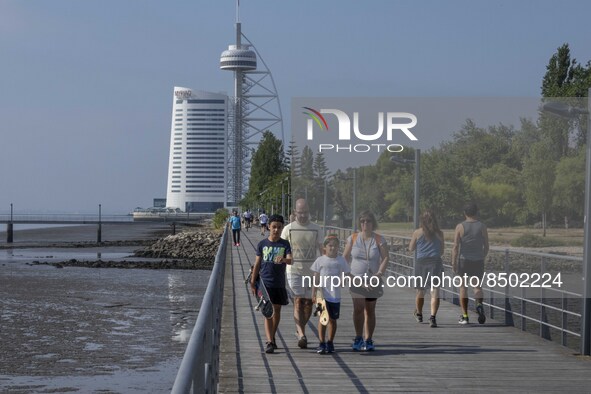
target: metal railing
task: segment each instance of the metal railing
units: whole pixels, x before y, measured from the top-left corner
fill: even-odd
[[[219,376],[219,354],[225,268],[228,230],[225,228],[215,259],[214,265],[202,303],[189,341],[172,389],[172,394],[191,393],[216,393]]]
[[[87,214],[16,214],[12,215],[8,214],[0,214],[0,223],[7,223],[12,222],[17,224],[20,223],[68,223],[79,224],[105,222],[120,222],[125,223],[134,221],[131,215],[109,215]]]
[[[581,337],[582,295],[582,258],[562,255],[520,251],[503,248],[491,247],[485,265],[485,271],[491,273],[500,273],[521,275],[536,272],[542,275],[547,274],[556,275],[559,271],[565,283],[559,288],[553,286],[549,288],[503,287],[495,287],[483,286],[484,304],[491,318],[504,320],[505,324],[513,326],[573,349],[578,350]],[[414,276],[414,255],[407,251],[410,237],[392,236],[385,236],[390,246],[390,262],[387,272],[392,276]],[[452,286],[443,286],[440,295],[441,299],[459,305],[459,288]],[[451,243],[446,243],[446,249],[443,257],[445,274],[453,277],[452,266],[444,263],[451,261]],[[351,233],[351,229],[326,226],[326,230],[338,234],[342,244]]]
[[[41,224],[45,223],[49,224],[53,223],[64,224],[72,223],[73,224],[106,223],[131,223],[141,221],[194,221],[212,217],[212,214],[196,213],[167,213],[141,214],[137,215],[125,214],[102,215],[96,214],[24,214],[0,214],[0,223],[13,223],[17,224],[34,223]]]

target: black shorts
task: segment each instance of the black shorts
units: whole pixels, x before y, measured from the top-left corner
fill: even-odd
[[[285,288],[267,288],[267,291],[272,304],[281,305],[287,305],[289,304],[287,292]]]
[[[463,277],[465,273],[468,277],[475,276],[479,278],[482,278],[484,274],[484,260],[468,260],[461,258],[459,260],[457,276],[458,275]]]
[[[339,319],[340,311],[340,302],[330,302],[325,300],[327,311],[330,319],[335,320]]]
[[[417,279],[415,288],[420,289],[431,288],[431,281],[433,277],[441,277],[443,272],[443,265],[442,261],[440,257],[427,257],[417,259],[414,269],[414,273],[415,277],[420,277],[421,279]]]

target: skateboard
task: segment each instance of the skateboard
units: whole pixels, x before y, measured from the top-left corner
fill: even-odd
[[[266,288],[259,275],[255,283],[257,304],[256,304],[254,309],[261,312],[265,318],[272,318],[274,313],[273,306]],[[249,274],[245,281],[246,284],[249,284],[252,277],[252,266]]]
[[[321,324],[325,326],[328,324],[329,320],[328,309],[327,311],[326,302],[323,296],[322,289],[318,288],[316,295],[316,304],[314,314],[314,316],[318,316]]]

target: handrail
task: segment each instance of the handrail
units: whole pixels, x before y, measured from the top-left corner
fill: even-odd
[[[171,393],[175,394],[196,393],[213,393],[217,391],[217,385],[219,377],[219,351],[221,324],[221,316],[222,306],[228,230],[225,228],[220,245],[216,254],[214,265],[196,322],[179,368]]]

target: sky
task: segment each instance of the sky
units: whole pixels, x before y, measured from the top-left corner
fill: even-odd
[[[219,55],[233,42],[237,2],[230,0],[82,0],[0,0],[0,213],[9,211],[12,202],[16,213],[39,212],[93,213],[101,203],[103,213],[126,213],[138,206],[152,206],[152,199],[166,196],[173,86],[180,86],[207,91],[232,93],[232,72],[219,70]],[[289,139],[291,100],[296,97],[538,97],[547,62],[561,44],[569,43],[572,57],[584,64],[591,59],[591,2],[531,0],[369,0],[364,2],[351,0],[241,0],[239,13],[243,33],[253,42],[273,74],[282,105],[286,134]]]

